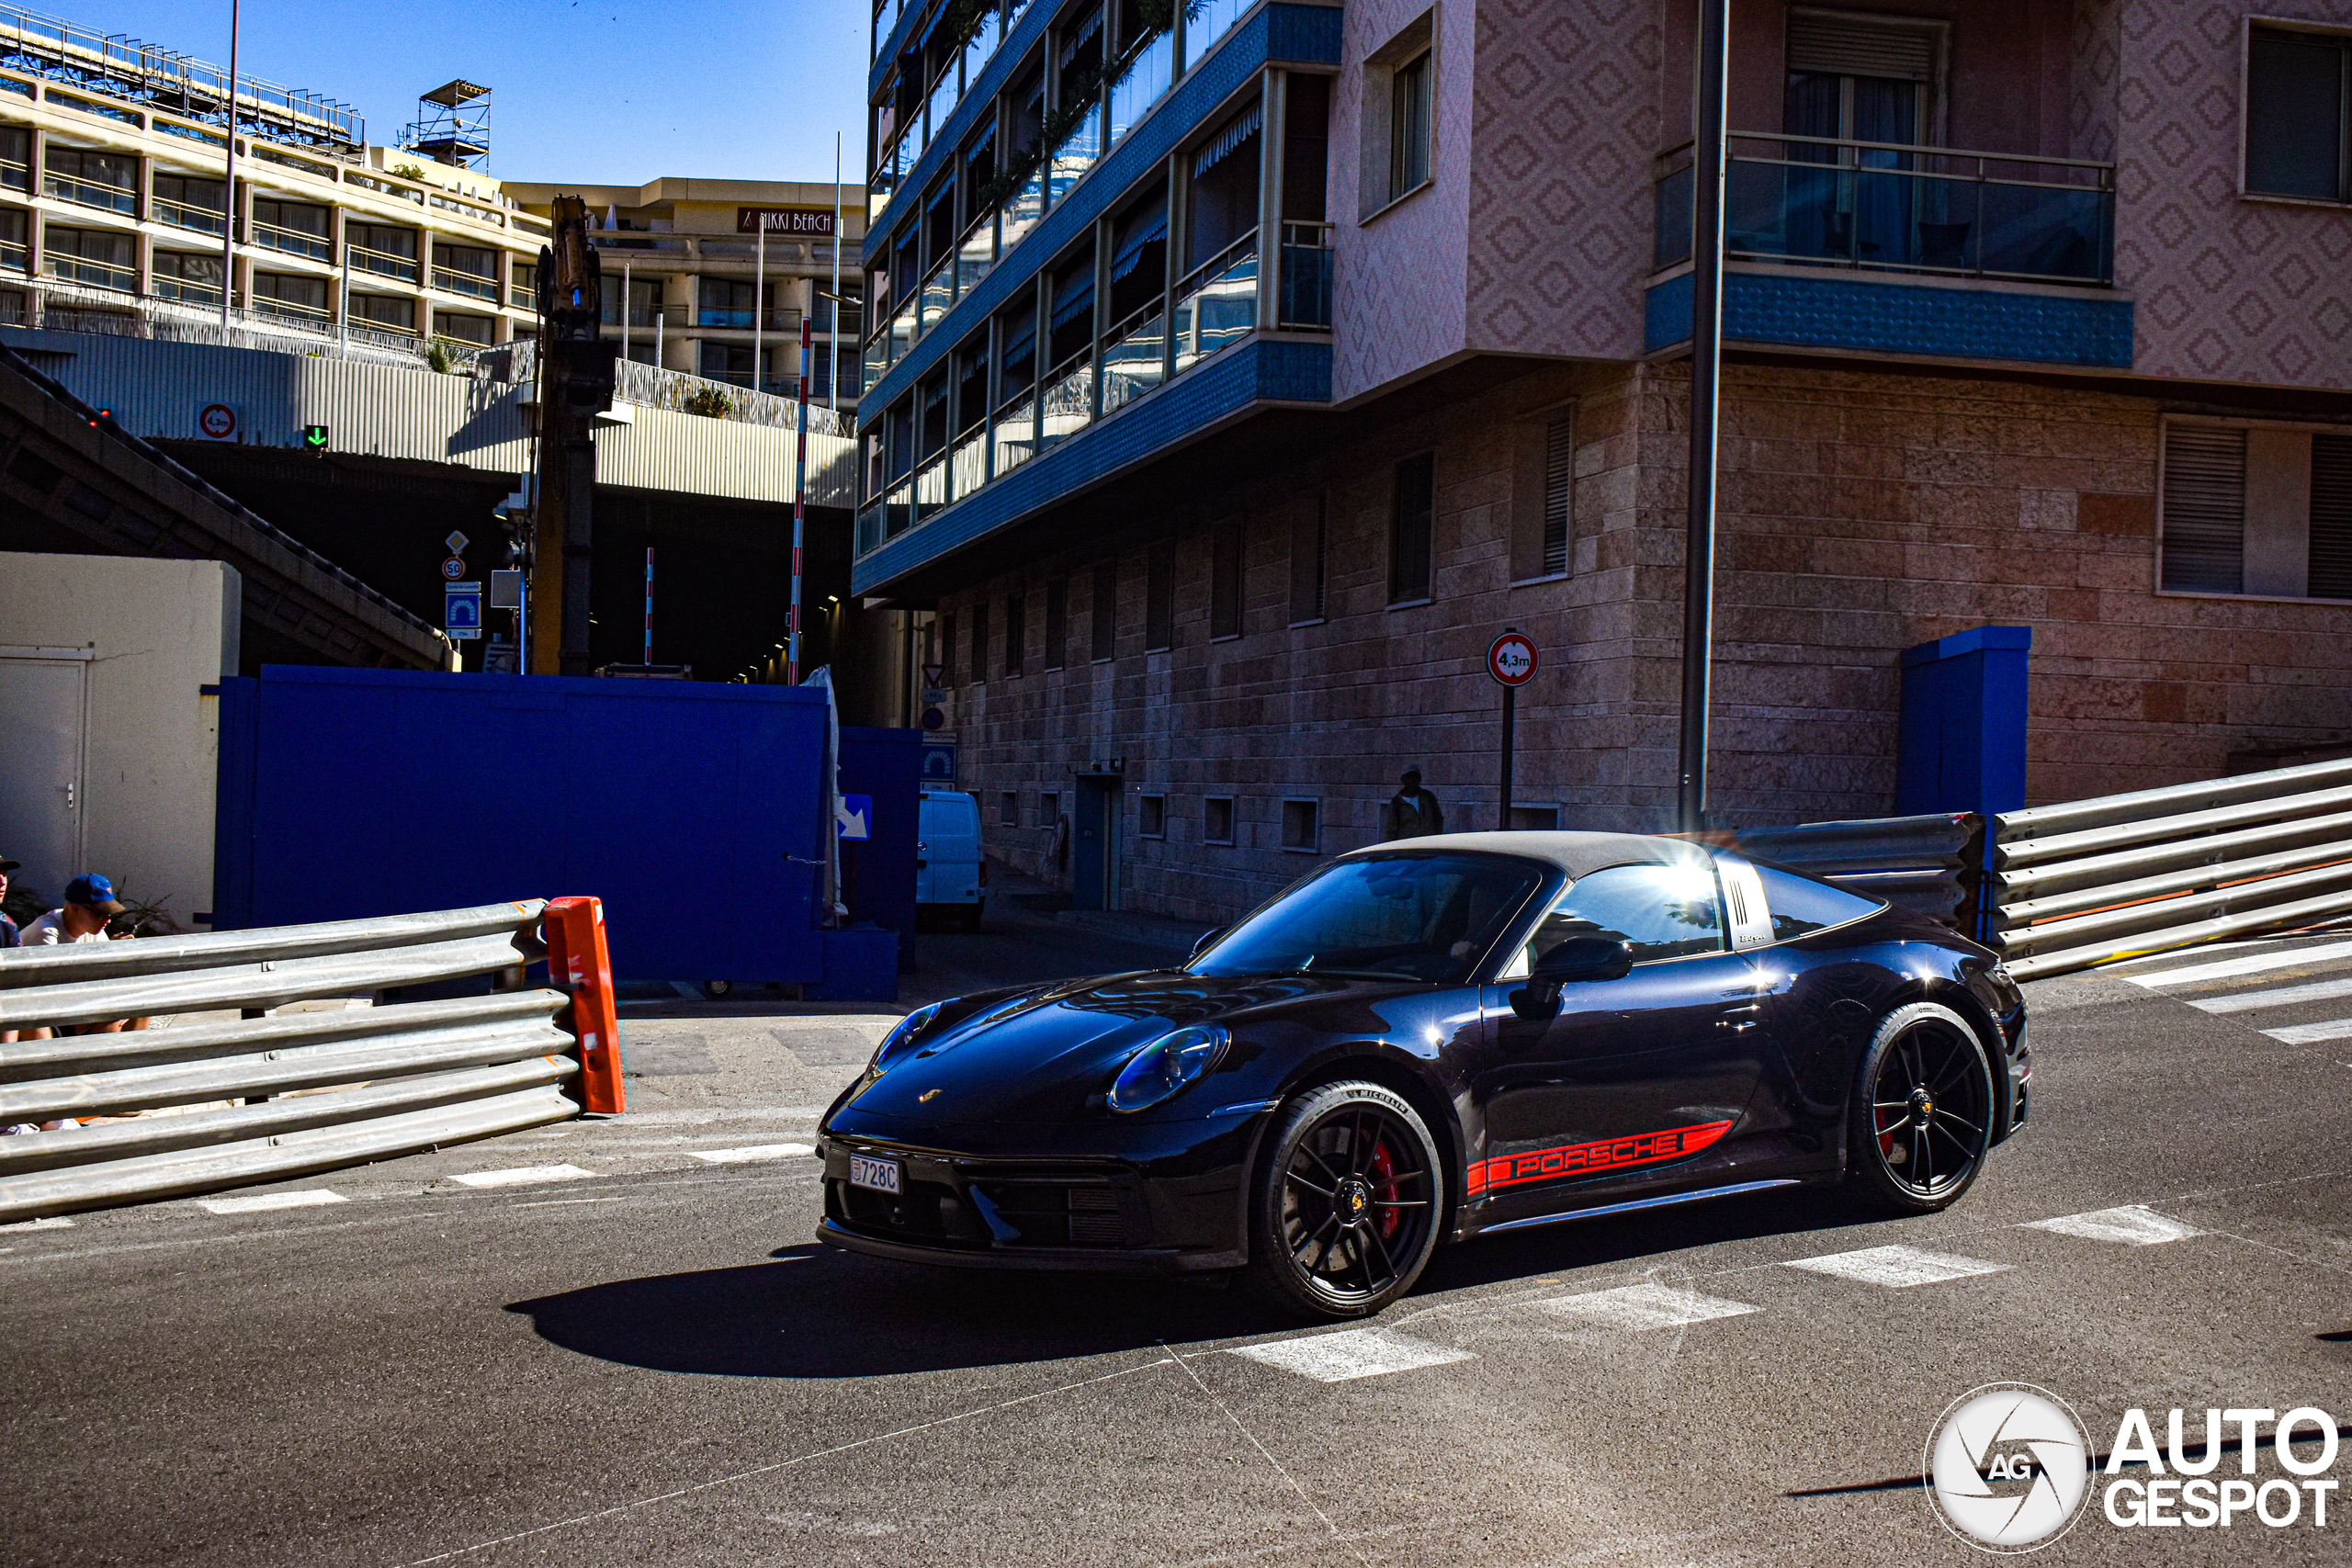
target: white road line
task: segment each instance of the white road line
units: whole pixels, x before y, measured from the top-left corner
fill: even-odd
[[[1752,1304],[1703,1294],[1686,1289],[1653,1282],[1539,1301],[1536,1304],[1555,1314],[1634,1331],[1645,1331],[1755,1313],[1763,1309]]]
[[[1891,1288],[1907,1288],[2006,1270],[2011,1266],[1957,1255],[1937,1253],[1898,1245],[1892,1245],[1792,1261],[1786,1266]]]
[[[0,1232],[13,1232],[71,1228],[75,1223],[69,1217],[52,1216],[0,1224]]]
[[[2313,983],[2200,999],[2180,998],[2192,1007],[2213,1013],[2231,1013],[2352,996],[2352,976]]]
[[[302,1207],[322,1206],[347,1201],[344,1196],[330,1190],[305,1190],[240,1197],[198,1201],[198,1206],[215,1214],[232,1214]]]
[[[2142,1204],[2125,1206],[2034,1222],[2026,1226],[2084,1238],[2138,1246],[2156,1245],[2204,1235],[2201,1230],[2158,1213]]]
[[[696,1159],[713,1164],[726,1164],[769,1160],[809,1156],[814,1153],[812,1145],[786,1143],[724,1149],[685,1151]]]
[[[1339,1331],[1239,1348],[1232,1353],[1316,1381],[1333,1382],[1442,1365],[1473,1358],[1471,1352],[1434,1345],[1374,1327]]]
[[[2267,1036],[2285,1043],[2302,1044],[2352,1037],[2352,1017],[2320,1022],[2267,1030],[2261,1032]]]
[[[2197,983],[2308,964],[2316,964],[2352,956],[2352,942],[2324,946],[2288,950],[2121,977],[2134,984],[2152,988]]]
[[[479,1189],[522,1185],[590,1178],[599,1174],[572,1165],[514,1168],[456,1174],[450,1179],[466,1186]]]

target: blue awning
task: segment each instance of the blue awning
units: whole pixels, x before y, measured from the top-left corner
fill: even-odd
[[[1058,65],[1067,67],[1080,50],[1101,30],[1103,21],[1102,7],[1097,6],[1077,30],[1064,39],[1058,57]]]
[[[1196,180],[1213,166],[1261,128],[1261,106],[1252,105],[1225,127],[1196,157],[1193,170]]]
[[[1111,276],[1113,283],[1124,279],[1139,263],[1143,251],[1154,242],[1164,239],[1168,232],[1168,219],[1164,199],[1153,210],[1132,220],[1128,231],[1120,238],[1112,261]]]
[[[1069,324],[1091,310],[1093,295],[1093,281],[1091,270],[1079,274],[1073,285],[1067,285],[1057,293],[1051,319],[1051,326],[1057,330]]]
[[[1033,347],[1035,333],[1035,317],[1033,312],[1023,314],[1013,328],[1009,332],[1002,348],[1003,360],[1008,366],[1028,355]]]

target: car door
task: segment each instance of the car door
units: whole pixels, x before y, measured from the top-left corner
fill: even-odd
[[[1486,1065],[1476,1083],[1485,1144],[1473,1173],[1472,1192],[1493,1202],[1490,1222],[1583,1205],[1627,1185],[1654,1184],[1732,1134],[1764,1070],[1754,964],[1728,942],[1721,889],[1706,864],[1626,864],[1591,872],[1557,896],[1521,953],[1483,998],[1493,1027]],[[1634,967],[1621,978],[1566,986],[1555,1014],[1521,1018],[1510,1003],[1532,964],[1559,940],[1594,934],[1632,943]]]

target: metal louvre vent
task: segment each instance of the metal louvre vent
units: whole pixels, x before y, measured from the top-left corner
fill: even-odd
[[[1570,416],[1551,423],[1547,434],[1542,570],[1545,575],[1566,572],[1569,558],[1573,455],[1573,420]]]
[[[2352,599],[2352,435],[2317,434],[2312,436],[2308,593],[2314,597]]]
[[[2163,495],[2163,587],[2173,591],[2242,592],[2245,494],[2246,442],[2244,429],[2177,424],[2165,426]]]
[[[1790,72],[1927,82],[1933,81],[1940,28],[1898,19],[1835,12],[1792,10],[1787,23],[1787,67]]]

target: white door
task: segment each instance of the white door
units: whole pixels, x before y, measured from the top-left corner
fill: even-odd
[[[86,659],[40,656],[26,650],[0,650],[0,856],[23,863],[12,879],[39,891],[53,907],[68,880],[82,871]]]

